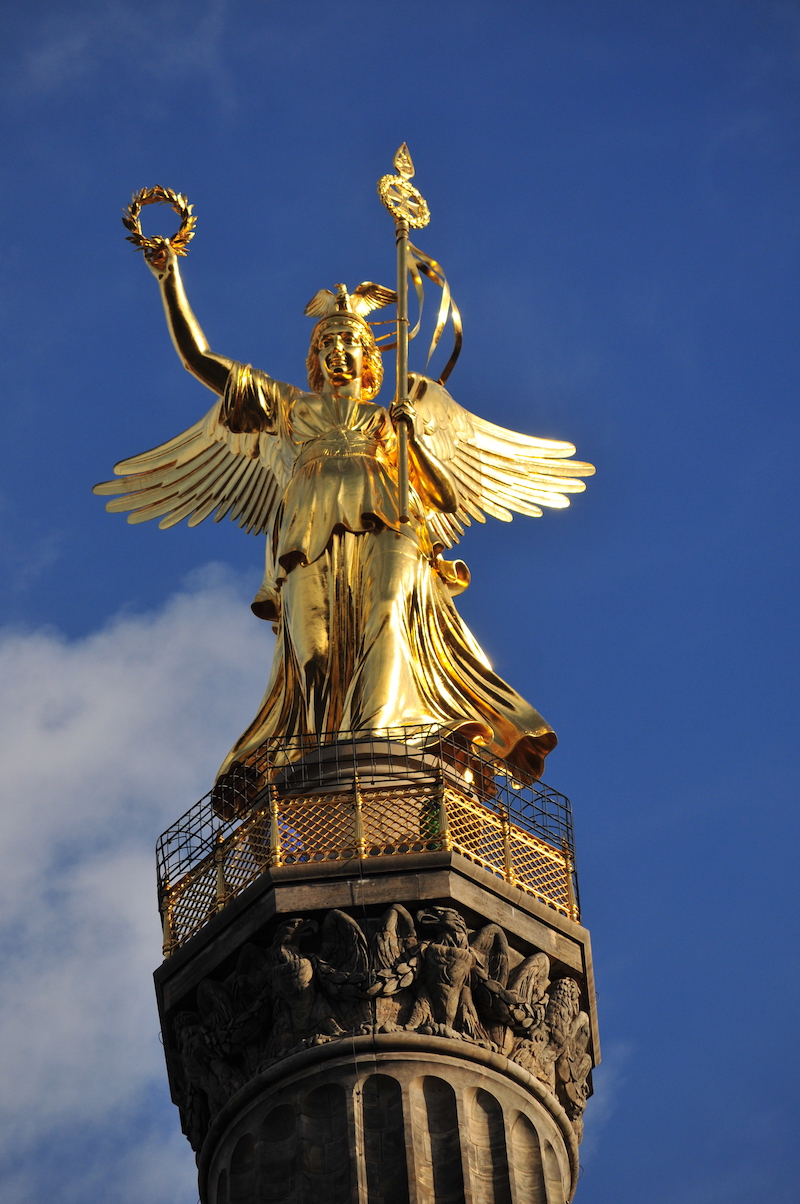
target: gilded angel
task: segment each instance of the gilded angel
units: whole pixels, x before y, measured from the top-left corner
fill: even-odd
[[[220,773],[247,762],[268,737],[334,739],[337,733],[427,725],[482,743],[536,779],[557,738],[540,714],[496,674],[457,611],[453,599],[469,582],[465,565],[442,558],[474,520],[541,514],[543,506],[564,507],[594,469],[572,459],[572,444],[516,434],[467,412],[440,384],[416,373],[409,376],[409,404],[383,406],[378,402],[384,367],[367,314],[394,301],[394,292],[367,281],[350,294],[343,285],[317,293],[305,311],[315,318],[307,361],[307,388],[279,382],[262,371],[212,352],[187,300],[175,253],[167,244],[147,261],[159,282],[170,333],[183,364],[218,397],[204,418],[169,442],[117,464],[118,479],[95,486],[95,493],[117,495],[106,507],[135,523],[157,518],[162,529],[186,519],[191,527],[213,514],[217,522],[227,515],[250,533],[266,536],[266,571],[252,609],[275,626],[276,642],[270,681],[257,715],[226,758]],[[398,506],[398,422],[409,423],[410,522],[401,522]]]

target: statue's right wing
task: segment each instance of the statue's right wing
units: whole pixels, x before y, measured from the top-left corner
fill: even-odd
[[[572,444],[520,434],[489,422],[468,411],[456,402],[442,385],[412,373],[409,378],[411,402],[418,416],[417,434],[421,441],[448,470],[457,488],[459,505],[452,515],[431,510],[425,518],[433,542],[448,548],[457,543],[472,520],[485,522],[485,513],[504,521],[511,521],[513,512],[535,517],[542,515],[542,507],[564,508],[570,504],[568,494],[584,491],[585,485],[579,477],[592,475],[595,470],[592,465],[570,459],[576,449]]]
[[[101,483],[92,489],[95,494],[117,496],[105,505],[109,512],[128,512],[128,523],[139,523],[158,518],[160,529],[168,528],[187,518],[189,527],[197,525],[213,512],[216,522],[228,515],[250,533],[258,534],[267,530],[291,473],[291,464],[282,457],[281,440],[266,432],[234,434],[220,420],[221,398],[202,419],[180,435],[154,449],[122,461],[113,469],[120,479]]]

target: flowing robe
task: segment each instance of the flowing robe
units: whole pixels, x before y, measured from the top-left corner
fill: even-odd
[[[291,466],[291,476],[267,540],[267,573],[252,609],[275,622],[276,645],[270,681],[257,716],[226,758],[220,773],[249,758],[265,740],[421,725],[462,733],[539,778],[546,754],[556,745],[556,734],[526,701],[497,676],[457,612],[432,548],[412,473],[411,524],[400,524],[397,503],[397,451],[394,430],[386,409],[372,402],[316,395],[274,380],[248,366],[232,365],[220,419],[234,432],[267,432],[279,440],[282,459]]]

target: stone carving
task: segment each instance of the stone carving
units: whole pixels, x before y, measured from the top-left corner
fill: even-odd
[[[517,1043],[511,1058],[532,1072],[554,1092],[572,1121],[579,1142],[583,1132],[582,1116],[590,1091],[588,1078],[592,1063],[589,1047],[591,1035],[588,1016],[580,1008],[580,987],[574,979],[562,978],[552,984],[546,996],[543,1021],[528,1035]]]
[[[183,1129],[194,1149],[199,1149],[211,1118],[243,1084],[278,1060],[301,1049],[351,1035],[407,1031],[473,1042],[502,1054],[529,1070],[557,1097],[570,1118],[580,1141],[591,1067],[589,1018],[580,1008],[581,989],[575,978],[561,977],[550,983],[550,960],[544,952],[536,952],[515,964],[505,931],[494,923],[470,932],[462,915],[453,908],[436,906],[417,911],[416,922],[405,907],[395,903],[378,920],[358,922],[340,909],[329,910],[321,923],[300,916],[281,921],[267,947],[247,943],[240,951],[234,970],[222,981],[206,979],[197,987],[195,1011],[182,1011],[172,1020],[172,1040],[167,1042]]]

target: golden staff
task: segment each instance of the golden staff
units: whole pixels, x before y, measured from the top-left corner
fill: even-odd
[[[428,206],[419,192],[410,182],[415,170],[407,146],[403,143],[394,157],[394,166],[399,175],[383,175],[378,184],[378,192],[382,202],[395,219],[397,252],[397,340],[395,405],[400,411],[397,423],[398,445],[398,502],[400,523],[409,523],[409,457],[408,452],[409,418],[401,412],[408,407],[408,351],[409,329],[408,308],[409,228],[419,229],[425,227],[431,218]]]

